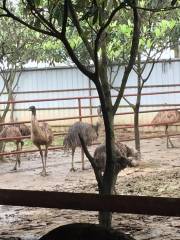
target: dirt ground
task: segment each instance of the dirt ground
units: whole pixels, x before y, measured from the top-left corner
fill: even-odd
[[[81,171],[80,154],[79,149],[75,155],[75,161],[76,172],[70,172],[71,155],[65,156],[62,151],[49,152],[48,167],[49,176],[45,177],[40,176],[41,166],[41,162],[39,154],[33,154],[23,155],[21,168],[16,172],[9,171],[13,168],[14,163],[12,158],[5,162],[0,164],[0,188],[18,189],[39,190],[64,191],[75,192],[84,192],[93,193],[97,192],[97,187],[94,175],[89,163],[86,161],[86,171]],[[116,189],[119,194],[178,197],[180,197],[180,143],[179,139],[174,137],[173,140],[177,148],[166,149],[165,139],[156,139],[142,140],[142,158],[141,165],[135,168],[128,168],[119,173]],[[98,223],[98,216],[97,212],[92,212],[69,210],[59,210],[4,206],[0,206],[0,240],[5,239],[24,239],[35,240],[50,230],[61,225],[74,222],[83,222]],[[180,240],[180,218],[124,214],[113,214],[113,227],[121,230],[132,235],[136,240]],[[92,154],[96,146],[89,148]],[[128,145],[133,146],[135,142],[127,142]]]

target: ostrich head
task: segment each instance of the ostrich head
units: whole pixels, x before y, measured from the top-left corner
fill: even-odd
[[[29,111],[31,111],[33,115],[36,115],[36,110],[35,106],[30,106],[29,109]]]
[[[94,124],[93,127],[97,135],[98,138],[99,135],[99,129],[101,125],[100,121],[99,123],[98,121],[95,126]]]

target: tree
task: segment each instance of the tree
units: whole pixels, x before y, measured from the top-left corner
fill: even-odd
[[[134,126],[135,144],[136,150],[140,151],[140,144],[139,121],[139,112],[141,101],[141,94],[144,86],[148,80],[153,70],[155,62],[160,58],[164,50],[167,49],[178,46],[179,45],[179,41],[177,32],[179,31],[179,27],[178,23],[179,19],[179,12],[175,9],[168,14],[168,18],[164,12],[156,14],[152,12],[147,12],[141,15],[141,21],[145,22],[141,29],[141,34],[137,60],[133,68],[133,69],[137,76],[137,97],[135,103],[130,102],[125,98],[124,98],[132,108],[134,112]],[[146,71],[148,63],[153,63],[148,72]],[[143,57],[143,62],[141,61]],[[171,35],[168,34],[171,32]]]
[[[141,31],[140,40],[138,51],[138,56],[134,65],[133,69],[137,76],[137,96],[135,101],[130,101],[125,97],[123,96],[124,99],[129,105],[133,110],[134,114],[134,127],[135,147],[139,152],[140,157],[140,144],[139,121],[139,112],[141,100],[141,95],[143,88],[145,84],[148,80],[153,70],[155,61],[159,59],[165,49],[169,49],[175,47],[179,45],[179,18],[179,11],[175,9],[168,13],[164,12],[164,11],[159,13],[148,11],[144,12],[140,12],[140,18],[142,23],[140,30]],[[116,26],[116,34],[122,37],[120,39],[126,39],[126,45],[124,44],[122,48],[118,47],[118,43],[115,38],[111,43],[109,53],[109,55],[113,55],[113,60],[115,61],[111,63],[111,68],[110,72],[114,74],[110,83],[112,88],[118,92],[119,90],[114,84],[115,80],[117,80],[119,68],[124,64],[127,64],[128,54],[127,56],[129,45],[130,45],[129,38],[131,32],[131,28],[132,22],[129,15],[127,22],[124,15],[123,24]],[[147,73],[147,64],[151,62],[152,64],[152,69],[151,67]],[[117,65],[115,75],[113,66],[114,63]],[[141,61],[143,58],[143,62]],[[171,34],[168,33],[171,32]]]
[[[25,45],[27,45],[23,42],[26,40],[20,33],[22,28],[18,23],[14,22],[10,19],[0,19],[1,28],[0,37],[0,69],[1,85],[2,87],[0,91],[0,97],[2,97],[3,93],[7,95],[6,99],[9,103],[5,104],[1,110],[0,118],[0,122],[3,123],[10,108],[10,101],[14,101],[14,92],[18,84],[20,77],[23,65],[25,62],[25,54],[27,54],[27,51],[23,52],[24,49],[25,51]],[[0,142],[0,151],[2,151],[4,145],[3,142]],[[12,119],[13,115],[11,113],[11,121],[14,120]],[[1,132],[2,128],[1,126],[0,130]],[[21,28],[18,27],[20,26]],[[13,110],[13,105],[12,108]]]
[[[94,168],[95,173],[98,183],[99,193],[103,195],[106,194],[112,194],[117,177],[116,164],[114,126],[114,116],[121,101],[128,78],[134,64],[136,58],[139,41],[140,29],[139,11],[146,6],[144,1],[139,1],[142,5],[137,5],[137,1],[133,0],[117,1],[98,0],[88,1],[74,1],[68,0],[62,1],[50,0],[52,1],[34,0],[20,1],[20,7],[19,12],[11,10],[8,6],[6,0],[3,0],[1,7],[2,12],[1,17],[10,17],[31,29],[46,35],[51,36],[61,41],[69,56],[79,69],[83,73],[95,84],[101,104],[106,134],[106,149],[107,159],[105,171],[102,176],[97,173],[96,168]],[[108,66],[109,57],[108,54],[108,49],[113,39],[112,37],[115,31],[113,27],[113,23],[118,20],[117,25],[121,23],[121,14],[127,14],[131,16],[132,22],[130,35],[131,43],[127,53],[128,60],[121,83],[117,98],[112,104],[111,95],[111,88],[109,83]],[[111,213],[100,213],[100,223],[107,226],[111,226]],[[119,45],[127,43],[125,38],[123,42],[119,40]],[[88,65],[93,63],[93,68]],[[77,36],[76,40],[74,42],[74,36]],[[166,2],[165,7],[168,7]],[[83,55],[80,56],[80,51]],[[86,61],[81,60],[84,58]]]
[[[3,123],[11,106],[10,122],[14,121],[13,116],[14,105],[13,102],[15,99],[15,91],[17,91],[19,79],[20,79],[24,65],[30,61],[40,62],[45,60],[50,63],[53,63],[58,60],[60,56],[55,45],[53,41],[50,42],[52,44],[48,44],[51,37],[45,37],[42,35],[33,31],[29,30],[19,23],[14,21],[11,19],[7,19],[1,18],[0,21],[1,28],[0,37],[0,84],[1,82],[0,97],[8,102],[7,104],[1,105],[0,122]],[[4,150],[3,149],[3,143],[1,140],[0,145],[0,151]],[[3,129],[0,127],[0,131]]]

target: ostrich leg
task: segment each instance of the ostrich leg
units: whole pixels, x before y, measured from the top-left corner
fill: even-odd
[[[74,158],[75,148],[72,148],[72,158],[71,167],[70,171],[75,171],[74,164]]]
[[[16,158],[16,160],[14,168],[13,167],[12,171],[16,171],[17,169],[17,163],[20,167],[20,153],[17,153]],[[17,145],[16,150],[17,151],[21,150],[19,148],[19,142],[16,142],[16,147]]]
[[[46,168],[46,164],[48,152],[48,146],[46,144],[45,149],[45,154],[44,157],[45,155],[44,161],[45,159],[44,167],[45,165],[45,175],[47,175]]]
[[[38,146],[37,146],[39,150],[42,162],[43,168],[42,172],[41,173],[42,176],[45,176],[46,170],[45,169],[45,165],[43,156],[43,152],[40,145]]]
[[[169,142],[171,146],[173,149],[174,147],[174,146],[169,136],[168,131],[168,125],[166,125],[165,128],[166,140],[167,138],[167,144],[166,145],[168,149],[169,147]]]
[[[84,152],[82,148],[81,149],[81,154],[82,166],[82,170],[85,170],[84,155]]]

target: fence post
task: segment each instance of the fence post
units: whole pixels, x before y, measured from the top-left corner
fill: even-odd
[[[92,118],[92,100],[91,95],[92,97],[91,85],[91,81],[89,78],[89,95],[90,97],[89,102],[90,114],[91,118],[90,116],[91,125],[93,123]]]
[[[82,121],[82,113],[81,100],[82,99],[78,98],[78,102],[79,116],[79,120]]]

